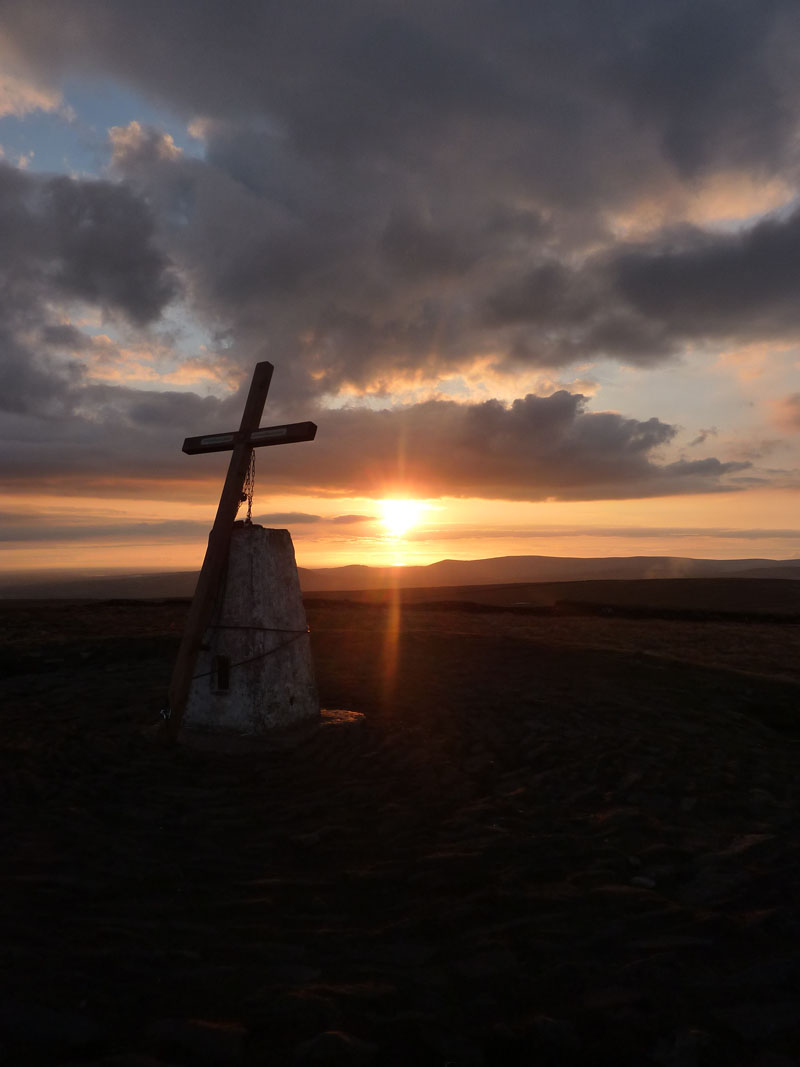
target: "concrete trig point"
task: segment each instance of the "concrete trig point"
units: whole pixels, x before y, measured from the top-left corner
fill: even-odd
[[[319,705],[314,682],[307,627],[292,543],[287,530],[271,530],[247,522],[234,525],[254,447],[313,440],[317,426],[307,422],[259,429],[259,425],[274,368],[268,361],[256,364],[239,431],[185,439],[182,451],[192,454],[231,450],[232,456],[170,684],[167,727],[173,737],[182,727],[237,734],[260,734],[278,726],[287,726],[319,716]]]

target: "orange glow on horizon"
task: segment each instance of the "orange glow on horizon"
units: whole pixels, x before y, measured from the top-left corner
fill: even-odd
[[[663,555],[703,558],[797,558],[800,554],[796,489],[762,489],[731,493],[616,501],[518,502],[445,497],[426,499],[392,497],[383,503],[368,497],[332,498],[270,494],[260,501],[259,521],[290,528],[299,566],[313,569],[358,564],[398,569],[450,559],[478,559],[511,555],[542,555],[580,557]],[[153,495],[100,497],[37,492],[0,494],[0,508],[4,513],[4,539],[0,547],[0,575],[50,569],[134,572],[197,569],[202,560],[216,505],[216,485],[199,501],[153,499]]]

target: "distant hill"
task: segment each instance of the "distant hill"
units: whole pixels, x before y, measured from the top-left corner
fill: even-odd
[[[301,585],[306,592],[345,590],[376,589],[389,587],[418,588],[556,581],[732,577],[773,577],[800,578],[800,561],[762,559],[714,560],[656,556],[604,557],[507,556],[466,561],[445,560],[426,566],[418,566],[379,568],[360,565],[311,570],[300,569]],[[768,568],[769,575],[761,573]]]
[[[375,590],[388,588],[421,589],[507,585],[521,583],[720,578],[800,579],[800,561],[763,559],[713,560],[661,556],[599,557],[506,556],[479,560],[445,560],[426,566],[392,567],[373,567],[358,565],[320,569],[299,568],[301,587],[305,593]],[[191,597],[198,573],[191,571],[172,572],[88,577],[50,574],[42,577],[27,575],[23,578],[0,580],[0,598],[78,598],[101,599]]]

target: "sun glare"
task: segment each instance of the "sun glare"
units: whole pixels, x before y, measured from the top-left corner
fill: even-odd
[[[383,514],[381,521],[390,536],[395,537],[401,537],[418,523],[423,507],[423,503],[417,500],[409,499],[389,499],[381,501],[381,506]]]

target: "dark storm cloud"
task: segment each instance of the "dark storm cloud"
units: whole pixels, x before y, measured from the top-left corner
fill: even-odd
[[[414,382],[464,370],[481,357],[496,369],[551,368],[602,357],[645,368],[668,359],[692,340],[773,337],[799,332],[800,214],[774,218],[737,235],[684,226],[625,244],[608,221],[687,178],[697,182],[735,168],[757,178],[793,177],[800,80],[796,64],[800,14],[788,0],[616,0],[608,6],[589,0],[347,3],[161,0],[71,0],[68,19],[60,0],[6,0],[3,28],[20,63],[46,82],[91,77],[124,83],[203,130],[204,159],[183,156],[163,132],[134,125],[112,131],[108,181],[36,177],[0,165],[0,262],[6,303],[0,311],[0,404],[9,412],[7,485],[50,476],[54,485],[117,486],[184,478],[186,491],[225,466],[218,456],[191,465],[177,450],[183,435],[235,427],[242,396],[227,400],[86,384],[87,338],[51,310],[74,299],[142,329],[152,326],[180,288],[190,311],[243,367],[262,350],[281,368],[273,417],[309,418],[319,397],[349,386],[391,392],[396,377]],[[279,450],[274,484],[324,492],[377,494],[407,483],[420,492],[538,500],[662,495],[727,487],[747,465],[708,459],[669,463],[661,457],[677,432],[664,422],[588,412],[582,398],[565,392],[503,404],[457,405],[436,400],[397,411],[319,410],[321,448]],[[50,420],[47,427],[19,418],[25,411]]]
[[[167,256],[156,245],[153,219],[146,205],[128,187],[106,181],[31,176],[0,161],[0,410],[11,412],[34,411],[43,416],[65,411],[82,377],[82,366],[74,354],[86,347],[87,339],[74,325],[58,321],[58,308],[75,302],[124,319],[138,327],[155,320],[176,291]],[[70,358],[54,361],[57,352]]]
[[[790,101],[793,4],[771,0],[742,0],[734,5],[716,0],[620,0],[601,6],[590,0],[555,0],[533,4],[510,0],[469,0],[460,4],[407,2],[328,4],[299,0],[290,5],[273,0],[218,0],[212,2],[140,0],[135,6],[124,0],[72,0],[68,20],[58,0],[12,0],[4,5],[4,25],[19,50],[40,69],[68,73],[79,68],[97,74],[113,73],[191,115],[200,113],[226,119],[267,116],[281,123],[304,151],[351,154],[354,146],[399,154],[433,145],[447,129],[453,141],[459,121],[474,125],[519,124],[519,137],[505,136],[512,165],[525,149],[560,148],[537,171],[551,180],[565,172],[584,186],[592,181],[582,155],[567,162],[566,140],[575,147],[594,146],[593,160],[610,167],[616,145],[602,151],[603,135],[620,124],[613,105],[640,124],[648,123],[680,165],[695,168],[718,149],[761,158],[770,147],[779,152],[791,123]]]
[[[135,325],[145,325],[156,318],[176,292],[166,256],[155,244],[154,220],[146,204],[126,186],[101,180],[85,180],[63,177],[41,178],[0,163],[0,263],[7,300],[3,309],[6,315],[25,314],[36,301],[74,298],[108,311],[121,313]],[[74,343],[75,336],[62,328],[47,338],[63,344],[67,336]]]
[[[144,325],[156,319],[175,293],[175,284],[170,276],[166,257],[153,243],[153,221],[147,206],[126,187],[103,181],[80,181],[60,176],[44,182],[41,189],[42,205],[40,225],[54,240],[49,254],[50,284],[65,294],[102,308],[122,311],[135,325]]]
[[[793,101],[782,94],[781,56],[786,57],[788,42],[779,39],[783,13],[791,13],[791,6],[778,0],[733,5],[722,0],[690,1],[668,4],[642,3],[643,16],[629,36],[627,44],[609,62],[610,82],[638,117],[656,130],[669,156],[683,172],[693,174],[710,162],[750,163],[755,156],[763,161],[777,161],[783,152],[794,125]]]
[[[66,21],[56,0],[7,2],[4,23],[20,55],[45,79],[86,73],[123,79],[184,116],[204,118],[206,160],[184,160],[152,130],[116,143],[116,174],[146,195],[193,295],[197,314],[229,336],[242,363],[264,338],[274,352],[295,353],[292,390],[318,393],[419,372],[432,378],[488,354],[501,366],[558,366],[597,356],[643,366],[670,358],[685,339],[798,328],[786,298],[797,270],[782,273],[795,242],[794,223],[775,223],[740,243],[695,232],[677,252],[661,242],[632,250],[615,248],[606,217],[682,176],[696,179],[735,167],[763,178],[792,172],[800,82],[794,61],[800,24],[796,6],[782,0],[653,0],[506,2],[346,4],[237,2],[173,3],[74,0]],[[98,299],[115,296],[89,271]],[[148,314],[148,300],[128,309]]]
[[[87,336],[71,324],[46,325],[42,330],[42,339],[46,345],[66,351],[80,352],[86,350],[88,343]]]
[[[800,304],[796,298],[800,284],[800,211],[785,219],[768,219],[738,234],[711,235],[690,227],[654,244],[613,256],[612,267],[617,291],[635,311],[651,322],[663,324],[674,336],[699,336],[775,337],[800,328]]]
[[[533,364],[539,366],[560,366],[581,358],[607,356],[628,364],[655,364],[675,352],[675,341],[662,324],[640,313],[616,291],[605,263],[592,262],[578,270],[552,260],[538,264],[510,282],[503,282],[485,301],[482,314],[484,325],[497,329],[505,340],[505,363]]]
[[[579,357],[610,356],[631,364],[652,364],[678,351],[685,342],[706,339],[743,342],[800,336],[800,210],[785,217],[768,218],[734,233],[709,232],[692,226],[668,229],[639,244],[617,247],[591,257],[576,269],[554,261],[543,262],[509,284],[502,285],[484,301],[484,319],[488,324],[515,330],[525,326],[534,333],[518,332],[518,341],[509,354],[528,361],[558,364]]]

